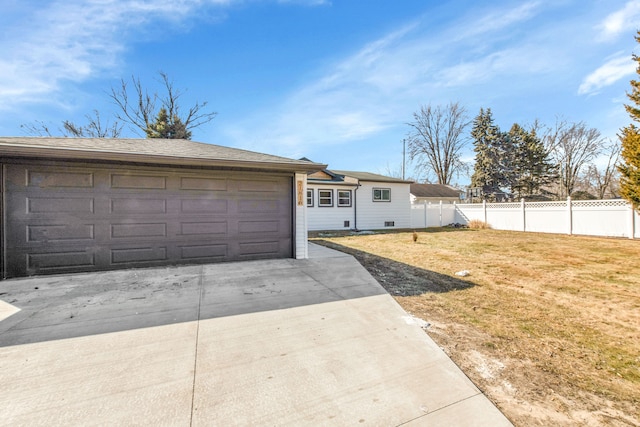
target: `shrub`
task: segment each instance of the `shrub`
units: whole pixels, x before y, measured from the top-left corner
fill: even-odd
[[[475,219],[468,222],[470,223],[467,224],[470,229],[489,229],[492,227],[487,223],[486,222],[479,220]]]

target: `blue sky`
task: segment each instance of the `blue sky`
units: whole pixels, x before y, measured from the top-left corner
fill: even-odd
[[[165,71],[184,92],[182,105],[205,100],[219,116],[193,133],[194,140],[297,158],[304,156],[333,168],[383,173],[399,170],[402,160],[402,142],[413,114],[422,105],[443,105],[455,101],[465,106],[471,119],[483,107],[492,109],[496,123],[506,131],[513,123],[528,124],[537,119],[550,126],[558,117],[585,122],[611,140],[630,120],[623,107],[630,80],[636,76],[631,54],[640,52],[633,37],[640,28],[640,0],[471,1],[205,0],[67,0],[53,1],[3,0],[0,29],[0,136],[25,136],[19,125],[41,121],[56,129],[65,118],[82,124],[84,115],[97,108],[104,117],[115,111],[106,93],[122,79],[136,75],[152,90],[157,84],[157,71]],[[464,157],[473,160],[471,144]],[[464,175],[457,182],[468,183]],[[140,136],[128,131],[125,136]]]

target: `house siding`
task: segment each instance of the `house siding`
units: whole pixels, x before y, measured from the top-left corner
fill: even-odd
[[[349,230],[355,227],[354,218],[354,197],[355,187],[341,185],[337,185],[309,183],[308,188],[314,191],[314,207],[307,207],[308,225],[308,229],[312,231],[327,230]],[[333,190],[333,207],[318,207],[318,190]],[[352,203],[351,207],[337,207],[337,190],[350,190],[352,193]],[[349,227],[344,226],[345,221],[349,221]]]
[[[411,217],[409,185],[405,183],[394,183],[361,181],[359,188],[342,185],[336,185],[317,183],[308,183],[308,188],[314,190],[314,206],[307,208],[308,231],[334,230],[365,229],[411,228]],[[334,203],[332,207],[318,207],[318,189],[331,189],[334,193],[333,197]],[[337,207],[337,191],[346,189],[352,190],[352,207]],[[391,202],[373,202],[373,188],[387,188],[391,190]],[[393,226],[385,226],[385,222],[394,222]],[[344,227],[344,221],[349,221],[349,227]],[[357,222],[355,218],[357,210]]]
[[[405,183],[394,183],[361,181],[361,185],[357,192],[357,229],[410,228],[411,224],[410,197],[409,185]],[[391,202],[373,202],[373,188],[389,188],[391,191]],[[385,222],[393,222],[395,225],[385,227]]]

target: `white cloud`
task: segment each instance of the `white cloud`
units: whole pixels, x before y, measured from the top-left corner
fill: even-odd
[[[277,106],[265,111],[260,111],[245,120],[227,126],[224,132],[237,145],[259,150],[268,147],[269,151],[292,157],[306,155],[315,148],[366,140],[394,128],[402,127],[420,105],[430,103],[437,104],[460,100],[460,86],[473,86],[480,79],[487,81],[498,78],[513,80],[513,75],[531,75],[548,71],[554,60],[536,45],[521,42],[515,46],[487,52],[468,51],[470,46],[487,41],[478,37],[479,31],[507,34],[514,25],[520,25],[535,15],[539,3],[531,2],[511,9],[502,8],[499,13],[494,9],[485,16],[470,16],[457,22],[454,26],[435,30],[418,19],[364,46],[359,50],[330,67],[320,78],[292,92]],[[467,30],[475,20],[482,22],[482,29]],[[466,37],[457,38],[466,31]]]
[[[3,16],[3,36],[0,41],[0,108],[27,102],[52,102],[65,82],[82,82],[118,66],[130,44],[136,37],[150,29],[170,25],[179,27],[193,21],[195,14],[200,18],[210,12],[222,14],[223,9],[244,0],[59,0],[45,3],[44,7],[30,7],[10,8],[7,13],[15,12],[15,22],[11,23],[11,16]],[[303,1],[303,5],[323,3],[318,0]]]
[[[583,95],[588,95],[596,93],[602,88],[613,84],[624,77],[634,74],[636,63],[628,56],[619,54],[610,59],[594,71],[584,78],[578,90],[578,94]]]
[[[609,40],[615,38],[621,33],[634,32],[638,29],[638,21],[640,21],[640,0],[633,0],[627,2],[624,7],[608,15],[598,26],[601,32],[600,37],[605,40]]]

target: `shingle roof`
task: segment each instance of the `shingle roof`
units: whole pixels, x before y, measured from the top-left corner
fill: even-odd
[[[380,182],[401,183],[410,183],[414,181],[400,179],[372,173],[366,172],[349,171],[345,171],[331,170],[330,172],[334,173],[334,174],[352,177],[362,181]]]
[[[186,140],[168,139],[121,139],[99,138],[64,138],[42,137],[0,137],[0,156],[21,156],[123,161],[130,161],[162,164],[243,167],[304,171],[314,171],[324,169],[326,165],[303,160],[298,160],[229,147]]]
[[[414,184],[416,183],[410,185],[410,192],[413,196],[418,197],[443,197],[458,198],[460,195],[460,191],[453,189],[447,185],[437,184]]]

